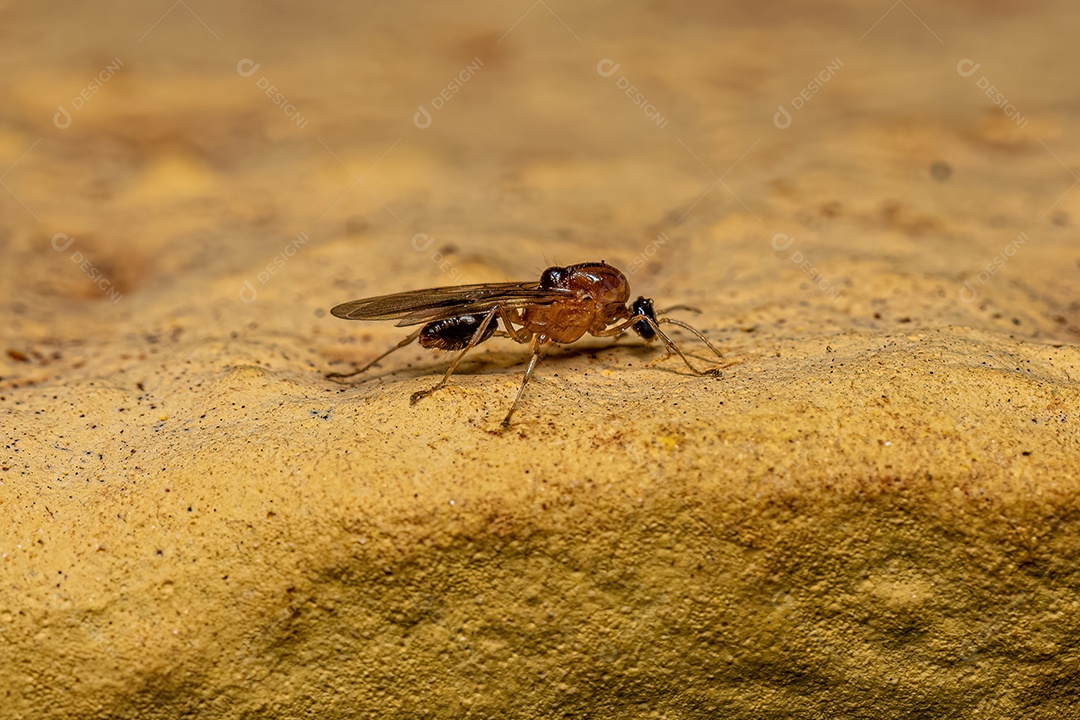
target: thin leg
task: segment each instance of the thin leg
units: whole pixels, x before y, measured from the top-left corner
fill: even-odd
[[[413,393],[409,403],[414,404],[420,400],[445,386],[448,382],[454,370],[467,353],[478,344],[501,307],[497,305],[488,312],[483,321],[474,333],[469,343],[453,361],[445,373],[441,381],[431,388]]]
[[[723,358],[722,353],[699,331],[686,323],[663,316],[656,321],[644,314],[636,314],[614,326],[593,334],[598,337],[617,336],[624,332],[639,321],[646,321],[664,344],[667,353],[664,357],[649,363],[661,362],[674,354],[678,355],[695,375],[720,376],[720,370],[715,368],[704,371],[699,371],[691,365],[686,357],[668,336],[660,330],[659,324],[673,324],[688,330],[704,343],[718,357]],[[686,306],[676,306],[676,308],[693,309]]]
[[[529,342],[533,337],[533,333],[525,330],[524,328],[518,329],[514,327],[515,320],[511,317],[508,310],[500,306],[499,309],[499,316],[506,330],[506,336],[512,338],[516,341],[523,344]],[[516,321],[521,324],[520,312]]]
[[[610,337],[620,335],[640,320],[649,319],[643,315],[631,315],[629,318],[616,325],[607,328],[602,331],[590,333],[597,337]]]
[[[523,344],[527,343],[532,339],[533,335],[531,332],[520,333],[515,335],[505,331],[497,330],[491,336],[511,339]]]
[[[695,375],[702,376],[706,375],[717,377],[721,374],[719,369],[713,368],[703,371],[696,369],[677,346],[660,328],[658,323],[646,316],[638,316],[648,323],[657,335],[664,343],[668,354],[664,359],[674,353],[678,355]],[[719,351],[699,332],[683,323],[665,318],[659,322],[674,324],[690,330],[718,355],[722,357]]]
[[[423,328],[420,328],[409,335],[399,343],[360,368],[350,373],[339,373],[335,372],[326,374],[327,379],[342,379],[354,376],[364,372],[392,353],[414,342],[420,335]]]
[[[543,354],[543,346],[535,336],[532,341],[532,356],[526,369],[522,384],[519,389],[518,393],[508,413],[502,422],[502,427],[507,429],[510,425],[510,420],[512,415],[516,409],[523,395],[525,388],[528,383],[535,368]]]
[[[699,339],[712,351],[719,357],[723,358],[721,351],[712,344],[700,331],[689,325],[680,321],[664,317],[659,319],[659,324],[673,324],[688,330],[692,333]]]

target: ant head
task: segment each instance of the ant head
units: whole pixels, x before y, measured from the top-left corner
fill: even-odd
[[[570,272],[568,268],[554,266],[546,269],[542,274],[540,280],[541,287],[545,289],[556,289],[564,287]]]
[[[639,296],[631,305],[631,316],[642,316],[650,319],[653,323],[657,323],[657,319],[652,299]],[[642,320],[634,323],[631,327],[636,332],[645,340],[651,340],[655,338],[656,334],[652,326],[647,321]]]

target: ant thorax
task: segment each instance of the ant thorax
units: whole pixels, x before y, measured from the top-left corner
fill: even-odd
[[[526,329],[557,343],[572,343],[587,333],[595,334],[601,332],[614,322],[629,317],[629,311],[626,306],[630,293],[629,282],[621,271],[605,263],[586,263],[567,267],[549,267],[541,276],[540,284],[544,290],[568,290],[566,299],[558,299],[550,304],[524,309],[523,322]]]

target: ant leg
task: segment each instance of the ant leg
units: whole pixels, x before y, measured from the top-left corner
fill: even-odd
[[[705,343],[712,351],[722,358],[721,353],[697,330],[682,322],[664,318],[657,322],[643,315],[639,318],[647,322],[656,334],[664,343],[668,354],[664,359],[672,354],[677,354],[695,375],[720,377],[720,369],[712,368],[701,372],[693,366],[678,347],[659,327],[660,323],[674,324],[689,330]]]
[[[721,351],[712,344],[700,331],[686,323],[668,318],[664,317],[659,319],[659,324],[673,324],[688,330],[704,343],[718,358],[723,358]]]
[[[522,344],[528,343],[533,337],[533,333],[522,328],[518,329],[514,327],[513,322],[521,323],[520,319],[514,320],[505,308],[499,307],[499,316],[508,331],[496,330],[492,336],[508,338]]]
[[[535,368],[543,354],[543,346],[535,336],[532,340],[532,355],[529,363],[526,369],[522,384],[519,389],[517,395],[501,425],[504,429],[509,427],[511,417],[519,404],[524,392],[525,388],[528,383]]]
[[[468,344],[453,361],[440,381],[430,389],[414,392],[410,399],[410,404],[414,404],[420,400],[445,386],[448,382],[454,370],[467,353],[478,344],[496,315],[501,306],[495,305],[487,314],[482,322],[474,333]]]
[[[631,315],[629,318],[615,325],[598,332],[590,332],[597,337],[609,337],[621,335],[623,333],[640,320],[649,318],[643,315]]]
[[[412,343],[421,335],[422,328],[412,333],[396,345],[355,371],[348,373],[341,373],[335,372],[326,374],[326,378],[338,380],[354,376],[364,372],[392,353]]]
[[[518,329],[514,327],[514,319],[511,318],[509,311],[505,308],[499,305],[499,315],[506,329],[506,333],[504,336],[509,337],[522,344],[527,343],[533,338],[533,333],[525,330],[524,328]],[[517,321],[520,325],[522,321],[519,313]]]

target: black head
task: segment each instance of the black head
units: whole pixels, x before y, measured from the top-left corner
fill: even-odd
[[[657,319],[652,299],[640,296],[631,304],[631,316],[646,316],[655,323]],[[655,338],[656,334],[652,326],[647,322],[643,320],[639,320],[631,326],[633,330],[646,340],[651,340]]]
[[[570,274],[570,268],[554,266],[546,269],[542,274],[540,280],[541,287],[545,289],[554,289],[563,288]]]

